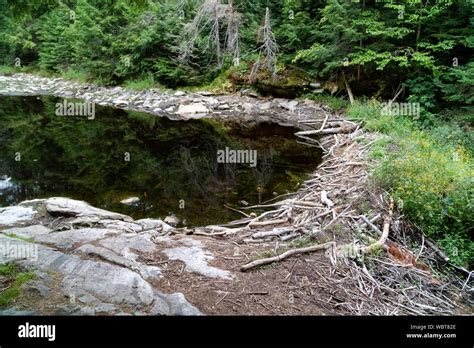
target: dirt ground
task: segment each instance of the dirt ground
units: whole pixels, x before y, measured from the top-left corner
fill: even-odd
[[[333,310],[334,305],[338,303],[338,297],[330,290],[317,282],[321,272],[330,272],[330,264],[323,252],[296,256],[284,261],[264,266],[245,272],[239,271],[242,265],[261,256],[264,251],[268,253],[274,246],[268,245],[246,245],[230,244],[234,247],[229,247],[229,241],[221,241],[204,237],[200,241],[206,240],[206,250],[210,250],[216,257],[208,265],[231,271],[235,277],[233,280],[213,279],[193,273],[186,272],[184,263],[180,261],[171,261],[161,264],[164,277],[151,283],[161,291],[166,292],[178,291],[183,293],[190,302],[198,307],[204,314],[213,315],[320,315],[337,314]]]

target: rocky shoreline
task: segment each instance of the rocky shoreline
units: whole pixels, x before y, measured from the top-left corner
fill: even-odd
[[[331,113],[331,108],[310,100],[297,100],[277,98],[258,98],[257,94],[245,90],[233,95],[216,95],[210,92],[195,92],[171,91],[152,89],[140,91],[131,90],[120,87],[110,88],[65,80],[61,78],[53,78],[39,77],[31,74],[20,73],[12,75],[0,75],[0,95],[51,95],[64,98],[76,98],[100,105],[116,107],[121,109],[145,112],[174,120],[184,120],[206,118],[244,122],[273,122],[283,125],[296,126],[298,122],[314,118],[323,119]]]
[[[55,197],[22,202],[18,205],[0,209],[0,264],[14,263],[25,269],[34,271],[35,279],[24,284],[23,289],[29,298],[27,304],[20,302],[0,314],[20,314],[25,310],[35,314],[59,314],[92,315],[96,314],[119,315],[200,315],[200,311],[186,300],[183,294],[179,292],[168,294],[158,291],[150,282],[163,278],[162,267],[146,263],[150,258],[159,253],[163,260],[177,260],[184,263],[183,272],[192,272],[211,279],[232,280],[232,272],[208,265],[214,257],[199,240],[184,236],[169,236],[172,227],[157,219],[145,219],[134,221],[131,217],[93,207],[84,202],[65,198]],[[52,304],[50,298],[57,299]]]

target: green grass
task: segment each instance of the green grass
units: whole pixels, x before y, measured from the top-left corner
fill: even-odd
[[[0,74],[11,74],[19,72],[19,69],[11,66],[0,66]]]
[[[2,282],[8,284],[4,290],[0,292],[0,308],[7,306],[16,300],[21,294],[21,286],[28,281],[35,278],[34,274],[30,272],[21,272],[17,265],[11,264],[4,264],[0,266],[0,279],[5,280]]]
[[[90,78],[87,73],[70,69],[62,73],[61,72],[61,77],[67,80],[77,81],[83,83],[90,81]]]
[[[34,67],[30,66],[24,66],[18,67],[3,65],[1,66],[0,67],[0,74],[6,74],[25,73],[37,73]]]
[[[306,237],[304,238],[299,238],[295,240],[290,243],[290,248],[303,248],[318,244],[322,243],[321,242],[321,241],[314,240]]]
[[[229,76],[234,73],[238,73],[240,68],[231,66],[228,70],[223,69],[210,83],[203,84],[195,86],[184,86],[179,89],[186,91],[193,92],[204,91],[208,91],[216,93],[222,93],[231,89],[232,89],[232,84],[230,80],[229,81]],[[243,66],[243,64],[240,65]]]
[[[134,90],[144,90],[153,88],[157,88],[161,89],[163,88],[160,84],[156,82],[153,76],[147,76],[146,78],[133,80],[128,80],[123,83],[123,87]]]
[[[303,96],[304,97],[315,101],[326,105],[330,107],[336,112],[338,112],[342,110],[347,108],[350,105],[348,100],[340,97],[336,97],[328,94],[318,94],[310,93]]]

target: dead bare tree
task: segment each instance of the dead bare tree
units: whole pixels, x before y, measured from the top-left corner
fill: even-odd
[[[276,72],[277,56],[278,46],[270,24],[270,15],[269,8],[267,7],[263,26],[260,30],[263,41],[262,45],[258,48],[259,52],[257,60],[254,64],[251,71],[250,77],[250,81],[253,82],[256,80],[256,76],[261,66],[261,61],[262,55],[265,59],[265,64],[268,71],[272,74],[272,78],[276,78]]]
[[[240,65],[240,36],[241,14],[238,12],[233,10],[233,4],[232,0],[229,0],[229,9],[227,19],[227,26],[225,42],[225,46],[226,52],[231,54],[233,58],[234,65]]]
[[[218,66],[222,67],[222,53],[223,49],[234,56],[234,61],[240,57],[239,32],[241,20],[241,15],[233,9],[232,0],[229,0],[227,4],[223,4],[221,0],[204,0],[204,2],[200,5],[192,22],[186,25],[184,29],[183,38],[180,48],[180,55],[179,57],[182,62],[189,63],[196,48],[196,43],[199,37],[204,34],[208,36],[207,44],[205,50],[209,50],[214,52]],[[222,47],[221,40],[221,30],[224,25],[227,25],[224,47]]]

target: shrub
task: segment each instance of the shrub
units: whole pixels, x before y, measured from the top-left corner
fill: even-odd
[[[474,244],[470,237],[470,229],[473,225],[474,193],[472,159],[463,147],[437,143],[426,132],[413,131],[408,138],[399,141],[399,148],[397,152],[389,155],[375,172],[375,177],[378,182],[390,190],[395,199],[402,203],[404,214],[428,236],[437,240],[441,247],[449,254],[453,261],[459,264],[472,263],[473,259]]]
[[[304,96],[305,97],[327,105],[333,109],[336,112],[340,111],[348,107],[349,103],[350,102],[346,99],[326,94],[313,94],[311,93]]]
[[[152,75],[149,75],[145,77],[146,78],[135,80],[128,80],[123,83],[124,87],[129,89],[136,90],[144,90],[152,88],[158,88],[160,87],[158,83],[157,83]]]
[[[378,132],[400,136],[410,128],[412,122],[408,117],[398,116],[394,116],[387,114],[381,114],[382,106],[377,100],[371,99],[367,101],[357,101],[348,108],[347,113],[350,117],[364,122],[365,128],[369,131]]]

